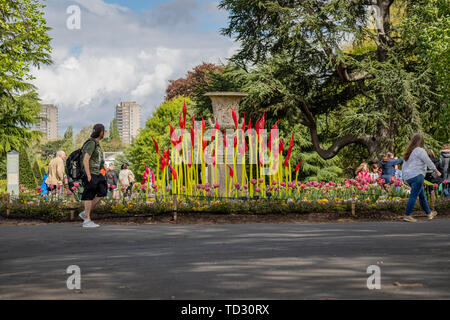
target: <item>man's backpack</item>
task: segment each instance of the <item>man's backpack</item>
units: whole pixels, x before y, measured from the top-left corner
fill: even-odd
[[[83,159],[82,158],[82,150],[87,142],[91,140],[89,138],[83,145],[80,149],[76,150],[70,154],[66,162],[66,172],[68,176],[69,177],[73,180],[80,180],[84,177],[85,173],[82,164]]]

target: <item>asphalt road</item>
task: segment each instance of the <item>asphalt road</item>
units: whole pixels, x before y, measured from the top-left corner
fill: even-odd
[[[0,299],[334,299],[450,299],[450,220],[439,219],[416,223],[383,222],[304,224],[261,224],[201,226],[183,225],[104,225],[97,229],[84,229],[74,224],[49,224],[20,226],[0,225]],[[81,291],[67,289],[66,267],[77,264],[81,270]],[[381,290],[367,289],[368,265],[378,265],[381,271]]]

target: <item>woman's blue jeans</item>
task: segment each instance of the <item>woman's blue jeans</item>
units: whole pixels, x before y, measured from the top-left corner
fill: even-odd
[[[422,208],[427,214],[432,213],[428,205],[425,193],[424,186],[424,175],[419,175],[406,181],[411,188],[410,198],[407,203],[406,211],[406,215],[409,217],[412,213],[418,196],[419,198],[419,202]]]

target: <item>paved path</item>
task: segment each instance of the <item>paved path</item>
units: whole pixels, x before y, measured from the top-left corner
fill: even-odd
[[[74,224],[50,224],[20,226],[0,225],[0,299],[323,299],[327,298],[350,299],[432,299],[450,299],[450,220],[438,219],[414,223],[390,222],[302,224],[260,224],[204,226],[150,225],[135,226],[105,225],[98,229],[84,229]],[[66,286],[68,265],[77,265],[81,268],[82,292],[69,291]],[[367,290],[367,266],[378,265],[381,269],[381,290]],[[394,286],[395,282],[406,284],[420,286]]]

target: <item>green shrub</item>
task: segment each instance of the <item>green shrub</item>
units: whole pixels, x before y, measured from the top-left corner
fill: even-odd
[[[30,163],[28,155],[25,149],[21,148],[19,155],[19,184],[23,185],[28,189],[32,190],[36,188],[37,184],[36,179],[34,175],[33,170]]]
[[[33,166],[33,172],[36,179],[38,185],[42,183],[43,176],[41,172],[41,169],[37,161],[38,160],[35,160]]]

